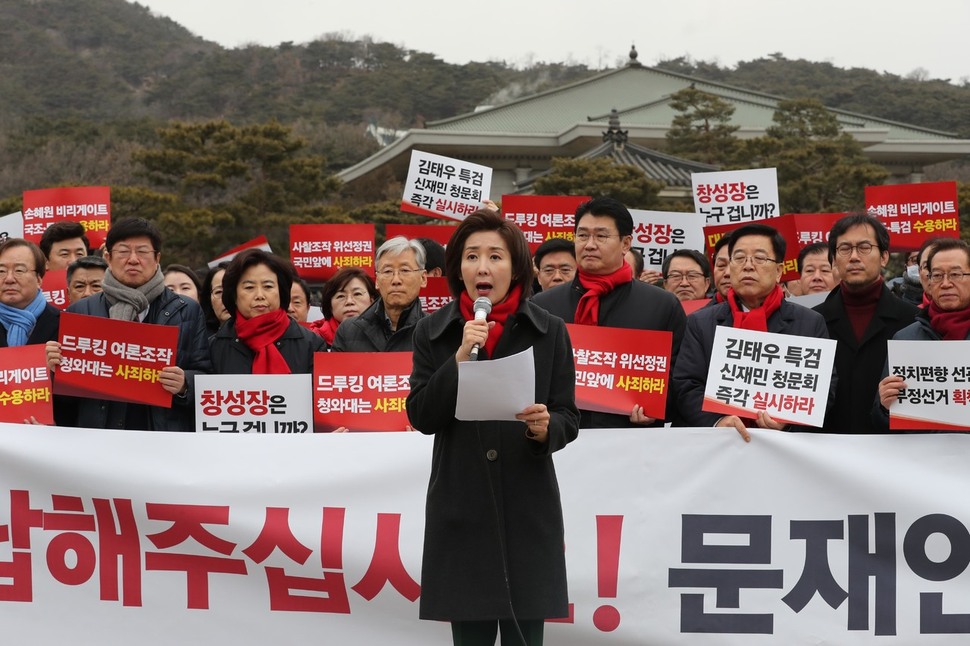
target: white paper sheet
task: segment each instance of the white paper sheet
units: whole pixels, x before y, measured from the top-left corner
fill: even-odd
[[[459,363],[459,379],[456,418],[463,421],[510,420],[515,422],[515,415],[535,403],[535,366],[532,347],[511,357],[484,361],[467,361]]]

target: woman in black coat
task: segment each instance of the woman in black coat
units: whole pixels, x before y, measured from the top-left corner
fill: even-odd
[[[223,289],[222,300],[231,317],[212,338],[210,352],[214,374],[311,374],[313,369],[313,353],[325,350],[325,344],[320,337],[306,329],[287,315],[292,280],[292,276],[287,266],[275,256],[259,249],[251,249],[242,252],[234,258],[226,269],[222,282]]]
[[[420,618],[451,621],[455,644],[493,644],[500,625],[505,639],[541,644],[544,619],[567,616],[567,599],[562,510],[552,454],[577,437],[579,414],[574,402],[575,374],[571,347],[564,323],[528,301],[533,276],[527,242],[518,227],[491,211],[477,211],[459,224],[447,247],[446,276],[455,301],[417,324],[414,335],[413,369],[407,407],[411,423],[418,431],[435,436],[427,502]],[[508,356],[534,348],[536,401],[516,416],[520,421],[459,422],[455,417],[459,363],[470,360],[473,346],[480,346],[478,361]],[[493,305],[487,320],[475,321],[471,302],[484,295]]]

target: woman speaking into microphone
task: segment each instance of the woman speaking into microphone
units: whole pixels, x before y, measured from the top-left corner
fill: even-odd
[[[579,416],[574,399],[575,373],[571,345],[563,322],[528,300],[533,275],[527,242],[519,228],[492,211],[479,210],[459,224],[447,246],[445,274],[455,301],[418,323],[414,332],[413,368],[407,410],[412,425],[421,432],[435,435],[426,510],[420,613],[422,619],[451,621],[454,644],[493,644],[500,626],[503,643],[542,644],[543,619],[567,616],[567,598],[562,510],[552,454],[577,437]],[[469,360],[476,346],[479,362],[504,357],[534,348],[536,402],[517,414],[518,421],[460,421],[455,418],[459,364]],[[485,296],[492,305],[487,317],[475,316],[474,301]]]

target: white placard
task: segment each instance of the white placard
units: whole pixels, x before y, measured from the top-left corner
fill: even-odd
[[[312,393],[312,376],[308,374],[265,375],[221,374],[217,375],[196,375],[195,380],[196,404],[195,410],[196,432],[287,434],[300,433],[313,433]]]
[[[421,151],[413,150],[411,156],[409,170],[401,205],[402,211],[454,220],[462,220],[469,214],[483,207],[484,201],[489,198],[492,173],[491,168],[477,164]]]
[[[697,213],[671,212],[630,209],[634,225],[632,247],[640,251],[644,259],[644,270],[660,271],[664,260],[669,254],[680,249],[691,249],[704,253],[705,247],[704,230],[705,216]]]
[[[707,225],[726,224],[755,221],[782,215],[779,202],[776,169],[768,168],[704,173],[692,173],[692,192],[696,212],[705,215]]]
[[[0,242],[10,238],[23,238],[24,230],[23,212],[20,211],[0,217]]]
[[[941,430],[970,430],[970,341],[936,341],[888,340],[889,374],[903,376],[906,388],[900,395],[898,401],[890,407],[891,428]]]
[[[716,330],[705,391],[703,410],[755,419],[762,410],[778,422],[821,427],[824,419],[836,347],[835,340],[763,332],[719,326]]]

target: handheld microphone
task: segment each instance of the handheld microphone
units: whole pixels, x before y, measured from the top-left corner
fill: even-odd
[[[488,298],[483,296],[476,299],[473,304],[474,314],[474,321],[485,320],[492,308],[491,302]],[[470,353],[470,359],[474,361],[478,361],[478,355],[480,347],[478,343],[475,343]]]

